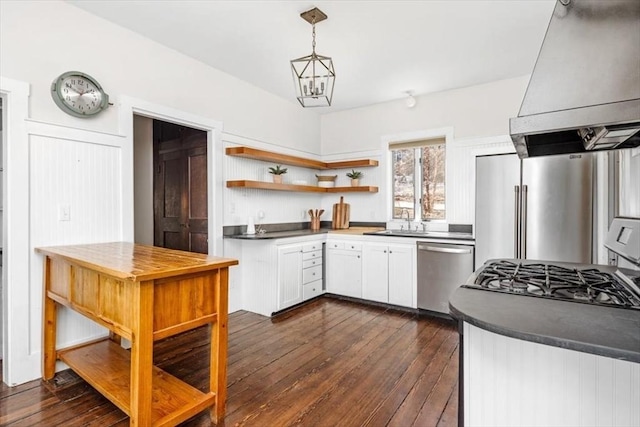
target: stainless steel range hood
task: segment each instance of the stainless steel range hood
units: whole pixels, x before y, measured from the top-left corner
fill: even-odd
[[[559,0],[556,4],[518,116],[510,120],[510,134],[520,158],[547,155],[632,147],[640,146],[640,0]]]

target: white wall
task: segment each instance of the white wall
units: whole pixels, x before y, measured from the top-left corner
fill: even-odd
[[[509,134],[508,119],[517,115],[530,76],[524,76],[475,86],[415,97],[418,102],[414,108],[407,108],[404,99],[351,110],[327,114],[321,116],[321,131],[322,155],[329,155],[379,149],[381,136],[398,134],[427,129],[453,127],[455,139],[486,137]]]
[[[381,191],[374,195],[347,195],[351,202],[351,216],[354,221],[387,221],[391,202],[389,164],[385,142],[406,138],[414,134],[424,134],[436,129],[453,129],[452,143],[448,144],[446,180],[447,189],[446,212],[446,223],[472,224],[474,220],[474,198],[475,156],[503,152],[514,152],[509,136],[509,118],[517,116],[529,78],[524,76],[491,83],[416,97],[417,103],[414,108],[407,108],[404,99],[351,110],[327,114],[321,117],[321,132],[322,153],[324,158],[357,157],[371,157],[380,159],[380,166],[376,169],[365,169],[365,185],[379,185]]]
[[[223,122],[226,137],[272,144],[313,154],[320,152],[319,119],[316,113],[300,108],[294,101],[281,99],[176,52],[60,1],[0,1],[0,90],[5,94],[7,82],[19,87],[25,82],[28,90],[20,90],[28,101],[25,120],[13,126],[5,154],[10,169],[7,192],[15,201],[7,209],[10,233],[23,239],[5,250],[11,251],[11,257],[4,267],[9,297],[3,308],[12,307],[9,329],[11,358],[3,363],[3,368],[21,367],[3,377],[6,382],[15,384],[40,376],[42,259],[33,249],[39,246],[132,239],[134,235],[128,228],[133,222],[133,118],[121,116],[132,99],[215,121]],[[103,85],[114,105],[97,118],[81,119],[67,115],[54,104],[50,95],[50,83],[60,74],[72,69],[93,75]],[[62,310],[58,346],[65,346],[105,332],[69,311]],[[70,221],[61,221],[59,216],[60,205],[70,205]],[[219,185],[223,178],[215,170],[210,176]],[[299,215],[293,212],[283,220],[298,220]],[[274,202],[281,207],[287,199],[285,195]],[[224,198],[217,192],[219,205]]]
[[[281,99],[238,79],[95,16],[64,2],[53,1],[40,1],[0,2],[0,74],[6,77],[31,83],[30,116],[34,119],[116,133],[118,129],[117,116],[119,95],[126,95],[222,121],[226,132],[315,153],[319,153],[319,120],[316,113],[300,108],[295,98]],[[109,95],[114,105],[98,118],[90,120],[79,120],[64,113],[53,103],[49,92],[52,81],[63,72],[72,70],[83,71],[97,79]]]

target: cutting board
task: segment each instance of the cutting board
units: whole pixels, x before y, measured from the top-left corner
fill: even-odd
[[[343,196],[340,197],[340,202],[333,205],[332,228],[335,229],[349,229],[350,204],[344,203]]]

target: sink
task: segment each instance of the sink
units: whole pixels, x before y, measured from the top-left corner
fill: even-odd
[[[366,234],[384,235],[391,236],[406,237],[421,238],[419,237],[428,238],[439,238],[462,239],[472,239],[472,235],[470,233],[456,232],[434,231],[421,231],[386,229],[388,230],[383,230]]]
[[[415,237],[426,236],[431,233],[429,232],[425,232],[406,230],[384,230],[376,232],[371,234],[378,234],[394,236],[411,237]]]

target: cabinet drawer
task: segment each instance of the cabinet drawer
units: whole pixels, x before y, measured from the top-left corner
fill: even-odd
[[[317,251],[322,249],[322,243],[311,243],[303,245],[303,252],[308,252]]]
[[[313,259],[305,260],[303,262],[303,267],[304,269],[316,266],[322,266],[323,261],[320,257],[320,259],[315,258],[317,259]]]
[[[309,283],[318,280],[322,279],[322,267],[321,265],[309,268],[303,270],[303,284]]]
[[[328,242],[327,244],[328,248],[333,249],[344,249],[344,242]]]
[[[322,251],[320,250],[316,250],[318,251],[308,252],[303,252],[303,261],[309,260],[312,259],[322,259]]]
[[[318,280],[313,282],[309,283],[303,285],[303,300],[306,300],[315,297],[323,293],[322,286],[322,280]]]

